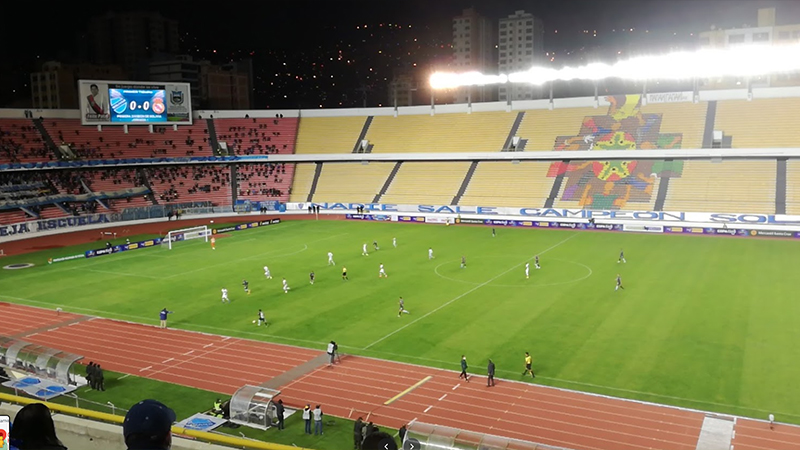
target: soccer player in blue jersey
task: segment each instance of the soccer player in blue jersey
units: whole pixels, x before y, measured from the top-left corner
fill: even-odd
[[[626,259],[625,259],[623,250],[621,248],[619,257],[618,262],[618,263],[623,262],[621,263],[626,263]]]
[[[623,288],[621,281],[621,277],[620,274],[617,274],[616,279],[616,284],[615,291],[622,289],[624,290],[624,286]]]
[[[245,292],[249,295],[251,293],[249,287],[249,282],[245,279],[243,279],[242,284],[243,287]]]

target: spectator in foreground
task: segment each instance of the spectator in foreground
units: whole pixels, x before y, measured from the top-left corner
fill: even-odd
[[[364,425],[362,417],[358,417],[354,425],[354,450],[360,450],[362,445],[363,437],[363,433]]]
[[[393,436],[385,432],[378,431],[370,434],[365,437],[362,447],[363,450],[395,450],[398,448]]]
[[[10,440],[12,445],[20,450],[68,450],[57,437],[53,420],[49,408],[41,403],[33,403],[22,408],[17,414],[14,420],[10,435]]]
[[[177,417],[174,411],[156,400],[143,400],[132,407],[127,413],[123,423],[123,435],[128,450],[170,450],[172,442],[171,428]]]

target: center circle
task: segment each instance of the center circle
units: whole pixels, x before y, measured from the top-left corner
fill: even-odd
[[[453,277],[452,273],[448,273],[448,266],[460,267],[460,260],[446,261],[435,267],[434,271],[437,276],[444,279],[474,286],[484,285],[498,287],[539,287],[565,285],[580,282],[590,277],[594,273],[590,267],[578,262],[540,257],[541,269],[536,269],[532,257],[530,261],[530,278],[525,280],[524,271],[524,263],[520,264],[512,270],[493,276],[497,278],[489,282],[474,281]],[[513,257],[505,256],[487,256],[473,258],[467,261],[467,268],[457,270],[475,270],[474,266],[470,269],[470,261],[501,260],[506,262]],[[503,279],[507,277],[516,277],[521,281],[514,283],[503,283]],[[558,271],[559,277],[548,277],[554,271]]]
[[[9,270],[13,270],[29,268],[34,267],[34,264],[30,263],[18,263],[14,264],[10,264],[3,267],[4,269]]]

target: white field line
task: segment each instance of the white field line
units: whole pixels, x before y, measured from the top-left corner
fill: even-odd
[[[534,258],[532,255],[531,257],[520,263],[476,286],[448,301],[436,308],[380,338],[363,348],[368,349],[416,323],[439,311],[462,298],[483,287],[516,269]],[[578,235],[578,233],[574,233],[568,237],[543,251],[536,253],[542,255],[558,247]]]

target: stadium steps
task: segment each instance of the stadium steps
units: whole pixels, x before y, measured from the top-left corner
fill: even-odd
[[[525,115],[524,110],[518,113],[516,118],[510,130],[502,149],[503,152],[510,151],[512,142],[513,142],[513,138],[517,133]]]
[[[462,197],[466,191],[469,184],[476,170],[478,165],[478,161],[473,161],[470,166],[458,191],[454,197],[451,205],[458,205]]]
[[[560,174],[555,177],[550,193],[544,204],[544,208],[552,208],[554,204],[558,197],[562,187],[565,174]],[[570,160],[563,160],[561,163],[566,166],[570,165]]]
[[[136,168],[136,174],[143,184],[145,186],[150,190],[150,194],[148,194],[153,205],[158,205],[158,202],[154,193],[155,192],[145,171],[141,168]]]
[[[713,144],[713,132],[715,127],[717,107],[717,101],[709,101],[707,109],[705,126],[704,131],[702,144],[702,148],[712,148]]]
[[[366,136],[370,126],[373,120],[374,116],[368,116],[365,121],[361,131],[357,140],[354,146],[353,153],[361,153],[361,142]],[[362,153],[371,153],[373,146],[372,144],[369,144],[367,149]]]
[[[389,188],[403,163],[402,161],[397,162],[389,175],[386,180],[383,186],[377,195],[373,198],[373,203],[379,203],[380,199],[386,192]]]
[[[221,154],[222,150],[220,149],[217,135],[213,118],[208,118],[210,119],[206,119],[207,128],[209,137],[208,141],[214,156],[222,156]]]
[[[703,130],[702,143],[702,148],[712,148],[713,142],[713,135],[716,119],[717,101],[709,101],[706,109],[705,122]],[[670,180],[670,176],[662,176],[659,181],[659,185],[656,198],[653,209],[655,211],[663,211],[669,190]],[[671,163],[674,159],[666,159],[664,162]]]
[[[313,197],[317,188],[320,176],[322,172],[322,168],[323,164],[321,163],[315,163],[316,165],[314,175],[306,202],[312,202]]]
[[[660,180],[656,198],[653,208],[654,211],[663,211],[664,206],[667,196],[669,185],[670,176],[662,176]],[[664,160],[669,166],[674,161],[671,157]]]
[[[47,131],[43,124],[42,119],[33,119],[32,121],[35,127],[43,139],[48,149],[52,151],[57,160],[61,160],[62,156],[59,151],[57,146]]]
[[[775,214],[786,214],[787,192],[787,164],[788,158],[782,157],[777,159],[776,182]]]

